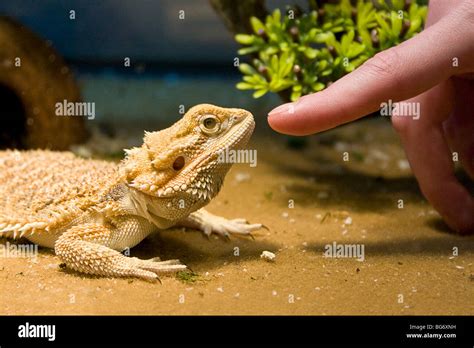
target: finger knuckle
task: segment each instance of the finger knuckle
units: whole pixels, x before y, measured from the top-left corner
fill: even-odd
[[[374,75],[379,78],[385,78],[391,81],[396,80],[400,70],[401,60],[396,48],[392,48],[387,50],[380,52],[368,60],[363,66],[364,70],[368,73]]]

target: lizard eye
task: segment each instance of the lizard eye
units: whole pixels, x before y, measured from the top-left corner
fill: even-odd
[[[215,133],[219,130],[220,126],[220,122],[218,118],[212,115],[204,115],[206,116],[202,117],[200,127],[201,125],[201,130],[207,134],[211,134]]]
[[[173,168],[175,171],[179,171],[180,170],[184,167],[185,163],[185,160],[183,156],[178,156],[173,163]]]

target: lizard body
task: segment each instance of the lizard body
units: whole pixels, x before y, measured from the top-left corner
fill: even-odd
[[[247,235],[252,231],[261,228],[262,224],[249,224],[243,219],[228,220],[214,215],[202,209],[219,192],[225,176],[232,164],[219,161],[219,152],[231,149],[239,149],[247,143],[254,129],[253,116],[245,110],[223,108],[208,104],[201,104],[190,109],[183,118],[167,129],[145,134],[143,146],[126,151],[126,156],[119,165],[106,161],[82,159],[69,152],[0,150],[0,236],[12,238],[24,237],[41,246],[52,248],[66,266],[77,271],[95,275],[137,277],[151,280],[157,279],[159,274],[183,270],[187,268],[177,260],[160,261],[158,257],[150,260],[127,257],[120,252],[138,244],[152,232],[178,225],[202,229],[206,234],[215,233],[227,236],[231,233]]]

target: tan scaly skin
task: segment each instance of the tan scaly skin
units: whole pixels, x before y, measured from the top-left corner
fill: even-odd
[[[253,231],[261,228],[262,224],[249,224],[243,219],[229,220],[212,214],[202,209],[219,192],[225,176],[232,164],[219,161],[219,152],[228,149],[239,149],[246,145],[254,129],[253,116],[248,111],[203,104],[191,108],[182,119],[169,128],[156,132],[146,133],[142,147],[126,150],[127,156],[119,165],[104,161],[81,159],[69,152],[35,151],[0,151],[0,236],[12,238],[24,237],[41,246],[52,248],[67,267],[83,273],[114,277],[137,277],[149,280],[157,280],[159,274],[174,272],[187,269],[179,260],[161,261],[157,258],[144,260],[124,256],[121,251],[134,247],[151,233],[174,226],[184,226],[200,229],[206,234],[216,233],[227,237],[231,234],[249,235]]]

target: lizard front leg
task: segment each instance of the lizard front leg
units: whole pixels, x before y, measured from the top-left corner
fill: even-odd
[[[213,233],[220,235],[227,238],[232,234],[239,235],[251,236],[251,232],[264,227],[262,224],[249,224],[246,219],[239,218],[237,219],[228,219],[210,213],[204,209],[200,209],[195,212],[191,213],[188,217],[180,221],[177,225],[187,227],[194,228],[202,231],[207,237]]]
[[[160,262],[154,261],[157,259],[143,260],[136,258],[127,257],[110,247],[113,242],[117,239],[117,235],[121,231],[116,229],[99,224],[90,223],[72,227],[58,238],[55,244],[55,252],[64,263],[70,268],[80,272],[96,275],[118,277],[136,277],[148,280],[154,280],[158,279],[158,274],[174,272],[186,269],[186,266],[181,264],[178,260],[171,260]]]

